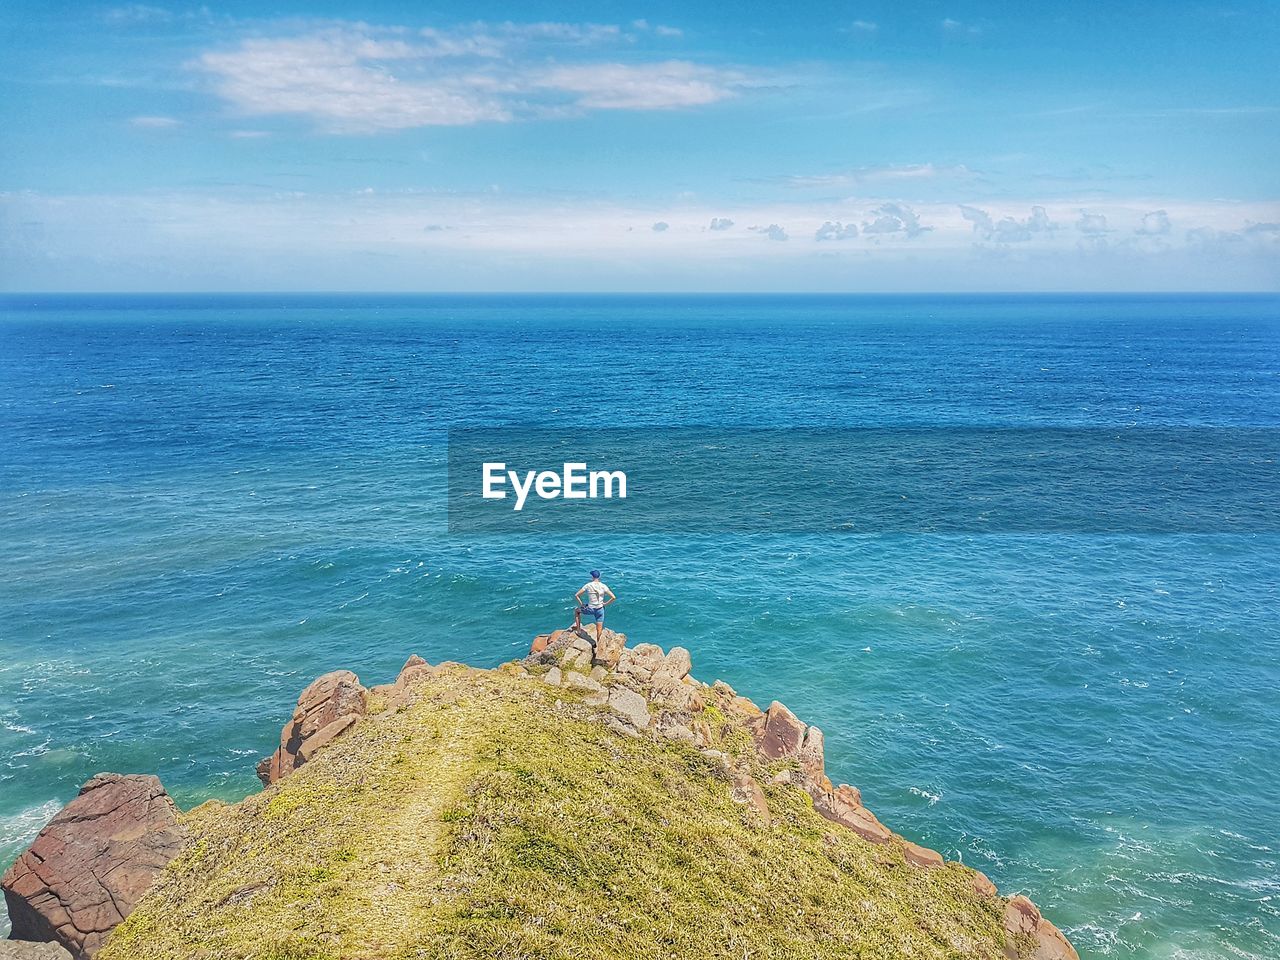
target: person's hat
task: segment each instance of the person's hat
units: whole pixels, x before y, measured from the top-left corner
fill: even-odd
[[[590,575],[592,579],[599,579],[601,575],[599,570],[595,570],[590,571]]]

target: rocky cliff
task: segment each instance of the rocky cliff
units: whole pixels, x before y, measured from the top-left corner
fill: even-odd
[[[693,678],[688,651],[627,644],[621,634],[562,631],[536,638],[527,659],[491,671],[411,659],[394,683],[367,689],[348,671],[327,674],[305,689],[275,751],[257,768],[266,788],[234,806],[211,802],[178,817],[153,778],[95,778],[1,880],[18,936],[59,942],[76,956],[109,960],[246,958],[308,960],[375,958],[967,957],[1069,960],[1077,954],[1025,896],[1001,897],[987,877],[896,835],[863,805],[855,787],[833,784],[825,774],[823,734],[776,702],[763,711],[721,681],[709,686]],[[96,794],[94,810],[134,811],[87,818],[75,805]],[[119,898],[111,881],[121,869],[129,880]]]

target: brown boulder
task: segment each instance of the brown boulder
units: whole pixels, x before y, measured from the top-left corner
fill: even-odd
[[[273,783],[314,757],[317,751],[350,728],[367,710],[367,692],[353,672],[340,670],[322,676],[309,685],[299,697],[292,719],[283,727],[279,746],[273,755],[262,760],[257,767],[258,776],[266,786]],[[404,670],[416,669],[415,658],[411,657]]]
[[[621,656],[626,643],[626,635],[605,628],[602,632],[600,640],[595,642],[594,631],[589,632],[593,647],[593,664],[612,670],[617,664]]]
[[[620,675],[640,685],[649,683],[658,669],[663,665],[665,657],[661,648],[652,644],[642,643],[630,648],[623,649],[615,671]]]
[[[531,644],[529,655],[534,655],[542,653],[549,645],[552,642],[553,634],[543,634],[535,637]]]
[[[579,635],[572,629],[560,629],[547,634],[536,636],[531,645],[530,652],[524,660],[525,665],[530,666],[549,663],[553,662],[564,648],[570,645]]]
[[[971,874],[971,883],[974,890],[979,896],[986,897],[994,897],[998,893],[996,885],[982,872],[975,870]]]
[[[1034,945],[1033,960],[1079,960],[1077,952],[1055,925],[1043,918],[1038,908],[1026,896],[1016,895],[1006,903],[1005,929],[1014,938],[1030,938]]]
[[[401,688],[432,676],[434,672],[434,668],[420,656],[413,654],[408,659],[396,679],[395,686]]]
[[[111,930],[127,916],[167,863],[178,853],[183,841],[175,806],[157,777],[106,773],[90,778],[73,801],[57,814],[0,880],[12,925],[12,939],[60,943],[78,960],[92,957],[105,941]]]
[[[677,646],[671,648],[654,672],[654,681],[663,680],[680,681],[689,674],[692,668],[691,655],[687,649]]]
[[[943,857],[936,851],[903,839],[903,851],[906,862],[914,866],[930,869],[943,866],[945,862]]]
[[[815,726],[810,726],[805,733],[798,755],[801,776],[805,779],[817,783],[821,783],[825,780],[824,765],[824,736],[821,730]]]
[[[764,760],[771,761],[795,758],[799,756],[806,729],[805,724],[781,703],[774,701],[755,728],[757,732],[757,751]]]
[[[72,955],[56,942],[40,942],[5,940],[0,942],[0,960],[72,960]]]
[[[846,785],[842,785],[832,792],[819,792],[814,799],[814,809],[825,818],[833,822],[843,825],[868,841],[876,843],[887,843],[892,837],[892,832],[880,822],[876,816],[862,805],[860,793],[857,789]]]

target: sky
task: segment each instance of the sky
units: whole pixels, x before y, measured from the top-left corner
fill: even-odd
[[[0,7],[0,291],[874,291],[1280,291],[1280,5],[1276,2],[994,2],[626,3],[240,2],[116,4],[6,0]]]

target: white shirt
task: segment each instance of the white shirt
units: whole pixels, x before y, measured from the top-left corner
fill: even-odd
[[[584,585],[582,589],[587,595],[587,606],[595,608],[603,607],[608,594],[610,591],[606,584],[598,580],[593,580]]]

